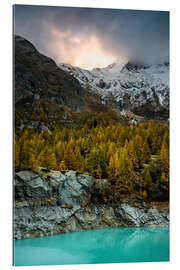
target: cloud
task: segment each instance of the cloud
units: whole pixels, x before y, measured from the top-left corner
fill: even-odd
[[[15,32],[31,41],[41,52],[55,59],[56,62],[63,62],[90,68],[96,65],[100,66],[108,64],[113,60],[121,61],[126,58],[146,62],[155,62],[168,61],[169,57],[169,12],[153,11],[121,10],[105,9],[51,7],[15,5]]]
[[[46,30],[50,33],[51,37],[51,41],[47,44],[48,51],[50,51],[52,56],[56,61],[58,63],[62,62],[63,63],[69,63],[72,65],[87,69],[91,69],[95,67],[105,67],[118,59],[119,55],[117,55],[109,50],[104,49],[102,41],[95,35],[86,33],[84,32],[78,35],[73,33],[69,30],[61,30],[60,27],[58,29],[53,27],[48,24],[50,23],[45,22],[46,26]]]

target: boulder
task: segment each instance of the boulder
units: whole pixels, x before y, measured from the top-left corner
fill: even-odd
[[[165,227],[169,226],[169,213],[165,210],[164,210],[160,213],[155,206],[151,208],[150,208],[147,214],[146,226],[151,227]]]
[[[69,171],[64,174],[58,171],[48,170],[44,168],[40,168],[38,173],[34,173],[27,170],[19,172],[15,174],[15,200],[19,201],[37,199],[46,199],[50,205],[55,199],[57,204],[60,206],[66,205],[79,206],[88,199],[90,194],[92,191],[94,183],[94,178],[88,175],[78,174],[74,171]],[[46,200],[43,201],[46,203]],[[51,200],[48,199],[51,198]]]
[[[15,174],[15,199],[19,200],[23,200],[38,199],[45,198],[49,197],[51,193],[51,189],[46,181],[39,177],[39,175],[34,173],[30,171],[22,171]]]
[[[118,218],[123,220],[128,224],[131,226],[140,227],[140,226],[151,227],[165,227],[169,226],[169,216],[167,212],[167,211],[164,210],[162,213],[159,212],[155,206],[150,208],[149,210],[143,208],[139,209],[138,207],[134,207],[128,204],[124,203],[119,206],[121,207],[115,209],[115,212]]]
[[[140,208],[130,206],[129,204],[124,203],[120,205],[122,206],[115,209],[116,216],[120,219],[124,220],[127,224],[137,227],[139,227],[141,223],[141,219],[143,218],[145,213],[143,209],[138,209]]]
[[[92,191],[93,186],[94,182],[94,178],[90,176],[81,174],[78,174],[74,171],[70,171],[65,174],[66,179],[63,183],[63,185],[61,185],[60,184],[58,193],[61,198],[61,203],[64,204],[76,206],[79,205],[85,201],[88,197],[88,196]]]

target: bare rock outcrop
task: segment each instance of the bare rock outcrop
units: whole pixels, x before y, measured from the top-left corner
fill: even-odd
[[[117,227],[169,227],[169,213],[165,210],[159,212],[155,206],[148,209],[145,207],[138,208],[122,202],[121,205],[96,204],[91,201],[91,195],[95,190],[101,192],[103,188],[108,186],[107,180],[98,180],[89,175],[79,174],[74,171],[69,171],[65,173],[40,168],[39,173],[34,173],[30,171],[23,171],[15,173],[14,190],[14,238],[17,239],[27,238],[71,232],[94,229]]]

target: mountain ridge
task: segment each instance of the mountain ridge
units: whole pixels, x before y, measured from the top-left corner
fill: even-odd
[[[121,109],[119,110],[125,109],[129,110],[133,113],[152,119],[169,119],[169,63],[167,62],[157,64],[149,65],[141,63],[132,62],[128,62],[124,64],[114,63],[104,68],[95,68],[90,71],[64,64],[58,64],[59,67],[68,72],[78,80],[82,87],[88,87],[93,92],[97,93],[101,98],[101,103],[109,105],[113,99],[116,108]]]
[[[157,65],[144,67],[135,65],[131,63],[122,64],[114,63],[105,68],[97,68],[90,71],[86,70],[68,64],[63,64],[57,65],[54,60],[40,53],[31,42],[20,36],[14,36],[14,90],[15,128],[21,129],[34,128],[41,131],[45,128],[52,129],[58,126],[70,126],[83,124],[88,122],[92,127],[93,123],[104,119],[111,119],[116,122],[127,123],[134,119],[141,121],[151,119],[166,121],[169,117],[169,67],[168,63]]]
[[[36,128],[42,130],[44,126],[49,128],[53,128],[57,125],[72,125],[79,120],[79,114],[84,112],[95,113],[98,111],[107,111],[106,106],[102,105],[98,96],[94,93],[92,93],[80,85],[79,81],[67,72],[59,68],[52,59],[38,52],[32,43],[20,36],[14,36],[14,81],[15,123],[15,127],[22,129],[29,127]]]

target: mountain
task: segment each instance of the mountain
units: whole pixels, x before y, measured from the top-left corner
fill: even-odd
[[[86,89],[80,85],[79,81],[67,72],[57,66],[53,60],[46,56],[45,56],[38,52],[32,43],[20,36],[15,36],[14,39],[14,95],[15,109],[15,127],[22,129],[28,127],[32,127],[42,129],[44,126],[50,128],[56,125],[71,125],[76,121],[78,121],[79,114],[83,112],[91,112],[95,113],[98,111],[105,111],[108,109],[101,102],[95,93],[91,93]]]
[[[169,119],[169,63],[165,62],[165,63],[151,65],[147,65],[132,61],[125,64],[114,63],[104,68],[96,68],[90,71],[64,64],[59,64],[58,66],[78,80],[82,87],[88,88],[91,91],[99,95],[102,103],[115,107],[122,111],[126,110],[138,115],[152,119]]]
[[[48,98],[58,104],[65,104],[73,110],[81,110],[85,105],[85,101],[83,97],[84,93],[84,89],[80,85],[78,81],[71,76],[65,71],[58,68],[53,60],[39,53],[31,43],[23,38],[19,36],[15,36],[15,103],[25,98],[43,99]],[[77,99],[77,102],[72,103],[72,99]]]
[[[88,124],[90,127],[96,125],[98,121],[107,124],[111,121],[125,123],[133,121],[141,121],[145,119],[150,119],[167,120],[169,117],[169,63],[149,66],[138,63],[129,62],[125,64],[114,63],[104,68],[96,68],[90,71],[64,64],[57,65],[52,59],[42,54],[36,49],[32,43],[20,36],[14,36],[14,100],[15,128],[19,130],[30,128],[34,128],[40,132],[45,129],[51,130],[56,126],[68,126]]]

